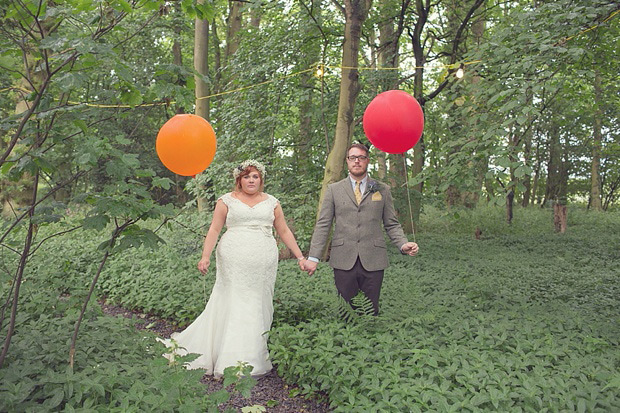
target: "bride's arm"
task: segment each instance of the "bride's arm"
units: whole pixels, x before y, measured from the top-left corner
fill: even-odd
[[[292,232],[287,225],[281,205],[277,203],[274,213],[275,217],[274,222],[274,227],[277,233],[284,243],[292,252],[298,261],[302,261],[304,257],[298,245]]]
[[[218,200],[213,215],[210,227],[204,241],[202,256],[198,264],[198,269],[202,274],[206,274],[207,271],[210,264],[210,257],[215,246],[220,233],[225,223],[228,209],[222,200]]]

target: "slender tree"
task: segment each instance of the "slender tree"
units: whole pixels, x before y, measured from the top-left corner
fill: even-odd
[[[210,22],[204,17],[198,15],[195,19],[194,52],[195,86],[195,114],[202,117],[206,120],[210,120],[210,101],[208,98],[210,90],[206,80],[209,74],[209,30]],[[207,208],[207,200],[202,196],[198,196],[197,201],[198,210],[201,211]],[[200,0],[200,4],[204,3],[204,0]],[[203,193],[204,189],[198,192]]]
[[[594,123],[592,131],[593,144],[592,145],[591,180],[590,185],[590,207],[595,210],[602,210],[600,172],[600,162],[602,142],[602,119],[603,115],[601,107],[603,103],[602,100],[601,73],[597,65],[594,68]]]
[[[327,158],[319,202],[317,217],[321,207],[325,191],[328,185],[342,178],[344,169],[346,150],[352,139],[354,123],[354,111],[356,102],[360,89],[359,81],[358,62],[362,25],[367,16],[372,0],[345,0],[343,5],[333,0],[334,5],[345,15],[344,43],[342,49],[340,92],[334,144]]]

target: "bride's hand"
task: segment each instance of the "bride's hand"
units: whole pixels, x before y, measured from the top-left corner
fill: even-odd
[[[208,258],[203,258],[199,261],[198,265],[198,269],[204,276],[207,272],[210,264],[210,259]]]

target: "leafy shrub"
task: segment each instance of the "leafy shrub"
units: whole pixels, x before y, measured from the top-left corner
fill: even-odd
[[[33,305],[22,307],[6,364],[0,371],[0,411],[10,411],[73,410],[78,409],[116,411],[127,411],[182,410],[187,411],[206,410],[209,404],[200,381],[203,371],[188,371],[179,367],[171,368],[161,355],[164,351],[163,346],[156,344],[152,335],[138,332],[130,321],[120,318],[103,317],[95,311],[90,311],[81,331],[77,346],[75,370],[71,369],[68,364],[69,343],[80,304],[78,300],[73,298],[60,299],[53,303],[40,300],[44,294],[26,290],[26,294],[32,293],[29,302],[38,304],[37,311],[32,312]]]

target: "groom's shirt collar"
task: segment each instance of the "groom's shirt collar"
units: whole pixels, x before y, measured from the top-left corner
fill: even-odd
[[[368,182],[369,176],[367,173],[364,178],[361,180],[360,185],[360,191],[363,195],[364,193]],[[353,190],[355,189],[355,185],[356,181],[350,174],[349,177]]]

